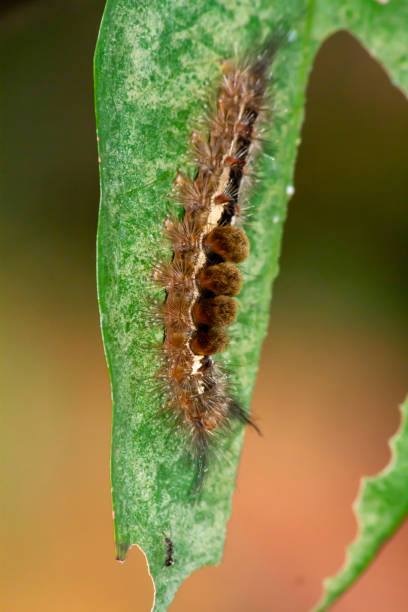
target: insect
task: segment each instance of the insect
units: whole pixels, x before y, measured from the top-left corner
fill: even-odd
[[[275,49],[270,48],[253,62],[238,63],[229,61],[223,63],[223,75],[215,110],[208,119],[208,134],[193,133],[192,143],[197,169],[194,180],[179,173],[176,182],[179,199],[185,209],[182,221],[167,220],[166,228],[173,250],[173,259],[169,265],[157,267],[155,277],[166,291],[166,299],[162,309],[165,334],[163,348],[166,359],[164,373],[170,392],[168,407],[177,414],[181,423],[190,434],[196,465],[197,486],[200,488],[207,470],[210,439],[234,419],[253,425],[244,410],[230,395],[225,374],[212,356],[223,351],[228,345],[227,328],[237,317],[238,304],[234,298],[240,291],[242,284],[242,273],[237,265],[248,257],[250,245],[241,222],[242,203],[250,178],[254,158],[260,147],[259,135],[265,115],[265,94],[268,78],[268,71]]]
[[[164,563],[164,567],[169,567],[173,565],[174,565],[175,561],[174,556],[174,549],[172,540],[169,538],[163,533],[164,539],[165,539],[166,549],[166,558]]]

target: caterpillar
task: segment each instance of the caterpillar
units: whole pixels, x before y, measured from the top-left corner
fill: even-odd
[[[172,246],[173,258],[169,265],[156,267],[155,278],[167,293],[162,312],[165,333],[163,347],[165,358],[164,375],[170,390],[168,408],[174,412],[191,437],[196,464],[197,485],[199,489],[207,472],[210,441],[214,435],[234,419],[256,427],[239,404],[230,396],[225,374],[212,356],[223,351],[229,343],[226,328],[236,319],[238,304],[234,298],[240,291],[242,284],[242,274],[237,265],[248,257],[250,245],[245,232],[239,225],[243,200],[255,156],[260,149],[260,132],[266,115],[265,98],[269,67],[275,51],[275,45],[269,45],[268,50],[251,62],[225,61],[222,66],[223,75],[214,112],[208,118],[207,136],[193,132],[192,146],[197,168],[194,179],[179,172],[175,180],[178,198],[184,209],[184,218],[180,221],[167,219],[165,225]]]

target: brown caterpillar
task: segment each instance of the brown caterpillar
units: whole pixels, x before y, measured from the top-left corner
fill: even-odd
[[[241,289],[242,275],[236,264],[242,262],[249,255],[249,242],[244,230],[237,226],[249,165],[260,146],[259,135],[265,113],[265,94],[268,69],[275,50],[271,48],[252,63],[223,62],[223,77],[215,112],[208,118],[208,138],[194,132],[192,141],[198,172],[193,180],[181,174],[176,179],[179,198],[185,210],[182,222],[173,220],[166,223],[174,254],[172,262],[167,266],[156,269],[156,278],[168,294],[163,309],[165,336],[163,348],[166,356],[165,376],[170,388],[169,408],[174,411],[191,434],[197,463],[197,482],[200,487],[207,468],[210,437],[233,418],[253,425],[239,404],[229,396],[225,377],[211,356],[224,350],[228,343],[226,328],[236,319],[237,303],[234,299]]]

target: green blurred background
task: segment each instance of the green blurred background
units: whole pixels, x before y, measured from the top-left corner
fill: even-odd
[[[269,334],[264,346],[252,408],[263,431],[262,439],[247,431],[223,562],[195,573],[181,588],[171,609],[175,611],[304,612],[319,596],[322,577],[337,570],[357,527],[351,509],[361,475],[376,473],[390,459],[386,441],[399,425],[398,407],[407,391],[408,230],[407,199],[408,103],[383,70],[352,37],[342,31],[323,43],[309,81],[307,110],[284,240],[280,276],[275,285]],[[4,361],[2,552],[2,611],[144,612],[150,609],[153,590],[142,553],[134,548],[125,564],[115,563],[109,485],[110,392],[99,328],[95,286],[95,237],[98,203],[98,183],[92,87],[92,57],[104,1],[100,0],[2,2],[0,13],[2,68],[2,114],[1,185],[4,253],[2,258]],[[339,612],[400,612],[408,610],[407,564],[408,526],[403,526],[360,581],[334,608]]]

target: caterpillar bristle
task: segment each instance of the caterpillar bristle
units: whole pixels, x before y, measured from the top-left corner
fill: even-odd
[[[229,413],[231,417],[236,419],[245,425],[251,426],[259,435],[263,435],[260,429],[254,422],[247,414],[239,403],[235,401],[231,401],[229,408]]]
[[[195,472],[192,484],[192,494],[197,495],[201,492],[209,464],[209,441],[206,433],[199,424],[197,431],[194,432],[194,443],[195,465]]]

